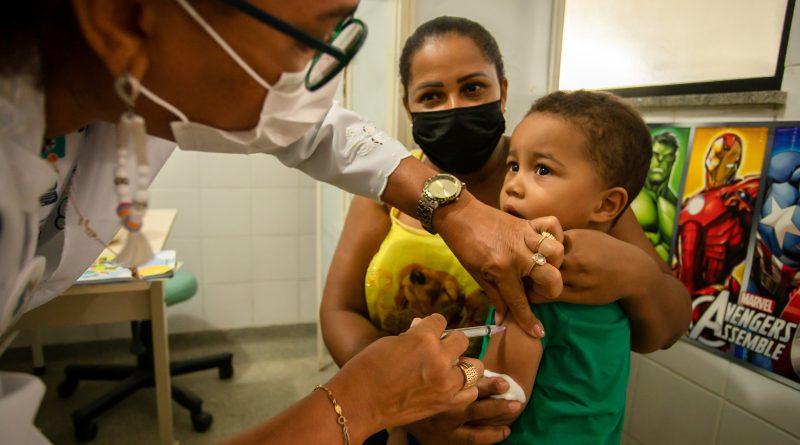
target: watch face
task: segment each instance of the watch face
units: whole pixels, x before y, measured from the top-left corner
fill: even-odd
[[[428,188],[429,193],[435,198],[442,199],[447,199],[457,194],[460,188],[458,183],[457,183],[448,177],[440,177],[431,182]]]

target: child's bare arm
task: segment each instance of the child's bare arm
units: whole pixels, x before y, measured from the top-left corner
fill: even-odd
[[[536,376],[543,352],[543,347],[540,339],[532,337],[525,333],[517,323],[513,315],[508,314],[503,324],[507,330],[491,337],[487,350],[483,358],[485,369],[509,375],[521,386],[525,393],[526,401],[522,408],[516,412],[517,417],[523,410],[525,405],[529,402]]]

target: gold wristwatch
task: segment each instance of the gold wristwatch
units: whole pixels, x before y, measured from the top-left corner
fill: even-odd
[[[424,184],[422,193],[417,208],[417,218],[425,229],[432,234],[437,234],[432,224],[433,216],[433,212],[438,208],[457,201],[466,185],[453,175],[445,173],[441,173],[428,178]]]

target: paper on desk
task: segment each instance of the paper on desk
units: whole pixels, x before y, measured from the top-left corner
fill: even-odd
[[[77,284],[91,284],[133,281],[134,279],[130,269],[120,266],[113,262],[113,255],[109,256],[101,256],[87,269],[77,281]],[[167,278],[173,276],[176,268],[176,250],[165,250],[154,253],[154,258],[137,269],[141,277],[146,280],[152,280],[162,278]]]

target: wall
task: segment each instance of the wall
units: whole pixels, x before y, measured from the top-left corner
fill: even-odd
[[[286,168],[275,159],[265,155],[252,156],[178,152],[170,160],[152,187],[152,207],[177,207],[178,217],[167,247],[176,249],[180,260],[198,276],[201,292],[190,301],[168,308],[170,332],[310,322],[316,319],[313,288],[315,273],[315,183],[300,172]]]
[[[681,340],[670,349],[647,355],[633,354],[629,388],[628,407],[623,444],[637,445],[706,444],[732,445],[775,444],[800,445],[800,392]],[[689,109],[651,110],[644,114],[649,122],[690,122],[800,120],[800,11],[796,7],[784,75],[782,91],[788,91],[788,102],[785,108]]]

